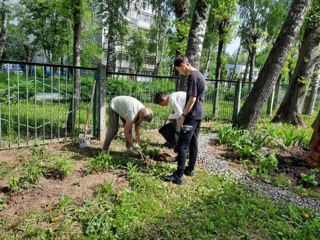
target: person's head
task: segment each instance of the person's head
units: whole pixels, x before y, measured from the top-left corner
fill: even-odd
[[[159,92],[155,94],[153,101],[154,103],[162,106],[167,106],[169,102],[168,100],[169,100],[167,95],[166,94],[162,92]]]
[[[149,108],[143,108],[139,110],[139,119],[143,121],[145,121],[149,123],[152,121],[153,115],[153,111]]]
[[[188,61],[188,58],[184,56],[179,55],[178,58],[177,56],[174,62],[174,66],[177,71],[181,74],[183,75],[187,75],[190,71],[191,66]]]

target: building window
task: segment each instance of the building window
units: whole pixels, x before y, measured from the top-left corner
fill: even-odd
[[[117,59],[123,61],[129,61],[130,59],[129,58],[129,54],[121,53],[123,54],[118,53],[117,55]]]
[[[153,70],[143,69],[141,72],[142,75],[153,75],[154,73],[154,71]]]
[[[129,71],[129,69],[127,68],[119,68],[118,71],[120,73],[128,73]]]
[[[155,57],[151,57],[147,56],[146,58],[145,56],[144,63],[150,65],[155,65],[156,64],[156,60]]]

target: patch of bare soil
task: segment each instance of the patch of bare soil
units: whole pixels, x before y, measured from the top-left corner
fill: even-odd
[[[8,197],[7,204],[4,205],[4,209],[0,212],[0,216],[9,216],[18,215],[24,212],[38,210],[49,205],[53,205],[58,203],[62,196],[69,196],[73,198],[76,203],[82,203],[84,199],[87,199],[92,197],[95,191],[96,187],[103,184],[105,178],[113,181],[112,185],[114,189],[120,189],[129,185],[120,171],[116,173],[106,172],[101,172],[85,175],[83,168],[85,163],[78,161],[72,174],[63,180],[59,180],[40,178],[37,184],[37,188],[30,191],[18,194],[12,194],[9,192],[5,193]]]
[[[285,149],[279,149],[276,155],[277,158],[279,162],[278,168],[275,173],[284,173],[290,177],[292,179],[299,182],[300,180],[300,174],[302,173],[306,174],[310,174],[312,173],[312,169],[307,166],[306,160],[309,153],[310,152],[306,149],[299,147],[291,147],[293,148]],[[320,181],[320,173],[316,173],[316,179],[319,183]]]
[[[74,199],[75,203],[81,203],[85,199],[89,199],[93,197],[96,187],[103,184],[105,179],[109,179],[112,183],[113,189],[121,189],[128,186],[128,183],[123,172],[122,171],[112,172],[100,172],[89,174],[85,174],[86,161],[82,161],[87,157],[93,157],[100,151],[101,143],[97,141],[93,141],[89,148],[79,149],[78,145],[69,143],[52,144],[44,147],[52,154],[59,156],[67,156],[74,161],[73,167],[73,171],[71,175],[62,180],[45,178],[41,177],[33,188],[25,192],[19,193],[8,192],[7,179],[2,179],[0,186],[0,197],[5,197],[6,199],[3,209],[0,213],[0,218],[5,216],[10,217],[23,214],[24,212],[35,211],[39,210],[48,206],[58,204],[62,196],[68,196]],[[20,149],[0,151],[0,162],[6,162],[6,164],[19,164],[23,158],[31,154],[32,149],[28,148],[20,148]],[[16,175],[13,171],[10,175]]]

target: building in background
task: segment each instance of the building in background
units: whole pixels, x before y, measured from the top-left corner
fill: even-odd
[[[125,17],[129,25],[132,29],[137,28],[145,31],[149,31],[154,20],[155,13],[153,11],[150,5],[148,5],[144,8],[136,9],[131,3],[130,9]],[[117,45],[116,48],[117,57],[116,58],[116,72],[129,73],[133,73],[133,66],[130,60],[130,56],[126,50],[126,46]],[[145,58],[143,68],[140,74],[153,75],[156,62],[155,54],[149,53]],[[107,64],[107,57],[108,41],[106,33],[107,29],[102,29],[102,37],[101,42],[103,54],[102,52],[102,64]]]

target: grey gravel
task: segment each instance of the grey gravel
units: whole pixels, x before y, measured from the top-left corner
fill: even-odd
[[[219,139],[218,138],[217,134],[213,133],[208,134],[201,134],[199,142],[198,162],[201,168],[209,172],[213,175],[221,175],[226,176],[231,179],[240,184],[248,187],[252,191],[265,195],[277,202],[288,203],[293,203],[303,207],[309,208],[320,213],[320,202],[313,198],[304,198],[292,192],[263,182],[258,179],[254,179],[249,176],[248,172],[244,171],[240,171],[232,168],[231,163],[218,155],[214,154],[208,149],[208,145],[215,139]]]

